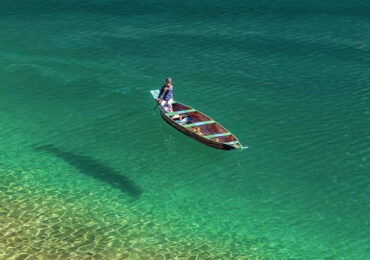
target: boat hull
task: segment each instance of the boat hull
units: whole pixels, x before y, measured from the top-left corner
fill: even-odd
[[[177,123],[173,120],[167,116],[165,114],[162,109],[160,112],[161,116],[166,122],[177,130],[195,140],[206,145],[217,149],[226,150],[233,150],[238,149],[237,147],[230,145],[214,141],[215,140],[208,139],[204,137],[199,135],[195,132],[191,131],[188,129]]]

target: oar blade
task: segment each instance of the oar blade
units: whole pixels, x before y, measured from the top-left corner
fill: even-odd
[[[154,99],[157,99],[159,95],[160,91],[161,90],[156,89],[158,90],[150,90],[150,92]]]

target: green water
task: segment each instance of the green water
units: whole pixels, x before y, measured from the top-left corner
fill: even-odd
[[[0,259],[366,259],[370,258],[370,101],[370,25],[368,1],[212,1],[200,3],[196,1],[18,1],[2,0],[0,7]],[[215,119],[236,135],[242,144],[251,147],[246,152],[228,152],[215,150],[186,137],[166,124],[155,110],[149,90],[159,88],[167,76],[172,77],[176,99],[198,109]]]

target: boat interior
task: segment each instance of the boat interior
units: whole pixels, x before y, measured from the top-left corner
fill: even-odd
[[[197,133],[198,135],[203,136],[214,141],[222,143],[231,143],[237,142],[237,139],[225,129],[216,122],[212,120],[212,119],[197,111],[192,111],[191,112],[192,108],[183,104],[179,103],[175,103],[171,106],[173,106],[173,111],[176,112],[189,110],[191,111],[179,114],[171,116],[172,120],[182,125],[186,128],[192,131]]]

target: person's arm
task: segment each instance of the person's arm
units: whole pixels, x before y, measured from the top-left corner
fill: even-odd
[[[157,99],[157,102],[160,103],[160,100],[163,99],[163,95],[166,93],[167,89],[167,87],[162,87]]]
[[[157,98],[158,100],[160,98],[163,92],[163,87],[161,87],[160,92]]]

